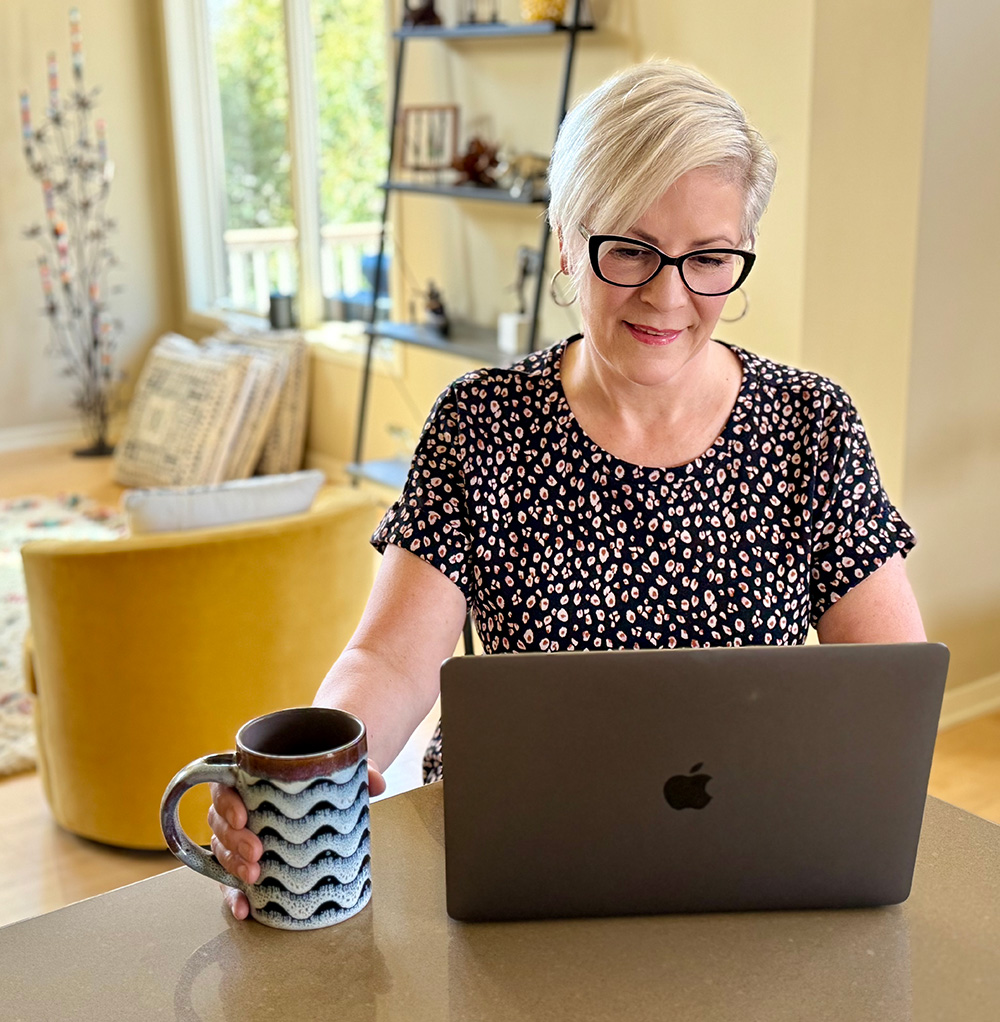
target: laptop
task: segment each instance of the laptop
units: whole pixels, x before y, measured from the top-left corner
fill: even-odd
[[[767,646],[655,650],[508,654],[451,658],[441,669],[447,910],[457,920],[506,920],[661,913],[862,907],[900,903],[909,895],[949,657],[941,643],[884,645]]]

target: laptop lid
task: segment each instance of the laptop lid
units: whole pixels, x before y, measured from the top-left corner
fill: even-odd
[[[940,643],[884,645],[771,646],[493,655],[451,658],[441,668],[441,702],[446,771],[444,795],[448,913],[458,920],[487,920],[680,912],[857,907],[899,903],[909,895],[949,654]]]

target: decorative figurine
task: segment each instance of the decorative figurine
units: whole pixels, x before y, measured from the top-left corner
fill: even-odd
[[[504,290],[516,292],[518,303],[518,313],[523,314],[527,313],[527,295],[526,291],[528,280],[539,272],[540,260],[540,251],[521,245],[517,251],[517,273],[515,281]]]
[[[450,330],[450,324],[440,291],[433,281],[429,281],[425,297],[425,324],[434,329],[443,336],[448,337]]]
[[[498,165],[497,176],[498,184],[509,191],[514,198],[540,198],[544,192],[549,160],[548,157],[533,153],[521,153],[502,159]]]
[[[496,181],[492,173],[493,168],[498,167],[497,148],[474,136],[469,142],[466,152],[455,158],[451,166],[461,174],[455,184],[459,185],[471,183],[483,187],[496,187]]]
[[[404,9],[403,26],[408,27],[421,27],[438,26],[442,24],[441,19],[435,10],[435,0],[404,0]]]

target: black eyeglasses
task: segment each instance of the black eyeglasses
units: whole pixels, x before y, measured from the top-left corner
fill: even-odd
[[[581,224],[579,231],[588,242],[591,265],[598,278],[607,283],[621,287],[640,287],[654,279],[665,266],[676,266],[687,289],[696,294],[706,296],[722,296],[735,291],[746,279],[756,258],[754,253],[729,248],[696,250],[675,258],[667,255],[652,245],[632,238],[610,235],[593,235]]]

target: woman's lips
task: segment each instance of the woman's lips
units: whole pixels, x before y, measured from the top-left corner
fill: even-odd
[[[647,326],[635,324],[623,321],[630,334],[638,341],[645,344],[657,346],[662,346],[670,344],[678,338],[682,332],[681,330],[660,330]]]

